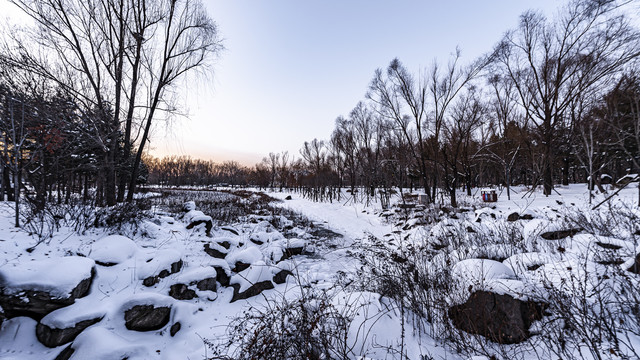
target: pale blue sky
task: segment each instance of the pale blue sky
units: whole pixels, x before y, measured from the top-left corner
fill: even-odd
[[[461,48],[464,62],[468,62],[491,49],[505,31],[516,26],[521,13],[529,8],[539,9],[550,16],[565,1],[551,0],[528,1],[510,0],[473,1],[363,0],[204,0],[211,16],[219,26],[226,48],[217,62],[213,79],[191,81],[185,91],[190,119],[175,122],[166,134],[160,128],[155,134],[152,145],[154,155],[176,154],[211,159],[216,161],[235,160],[252,165],[269,153],[287,150],[297,157],[303,142],[314,138],[329,139],[336,116],[345,115],[363,98],[375,69],[385,67],[396,56],[414,72],[429,66],[435,58],[444,63],[457,46]],[[0,0],[0,14],[12,16],[5,0]]]
[[[489,51],[507,29],[516,26],[520,14],[530,8],[537,8],[551,15],[563,1],[519,1],[513,0],[479,1],[339,0],[311,1],[280,0],[262,1],[236,0],[214,0],[206,2],[211,15],[218,24],[227,48],[218,62],[212,88],[208,89],[201,85],[189,95],[191,99],[191,119],[173,128],[173,141],[170,137],[164,146],[155,141],[156,154],[181,153],[199,157],[213,157],[216,161],[230,158],[253,164],[270,151],[277,152],[287,150],[296,156],[304,141],[315,138],[329,139],[336,116],[347,114],[363,98],[376,67],[385,67],[396,56],[414,71],[427,67],[437,58],[444,62],[459,45],[465,62]]]

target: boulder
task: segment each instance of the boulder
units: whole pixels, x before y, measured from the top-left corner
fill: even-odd
[[[160,279],[165,278],[172,274],[179,272],[183,266],[183,261],[180,259],[176,261],[171,263],[165,268],[161,270],[157,274],[146,277],[143,280],[143,285],[149,287],[154,285],[158,283]],[[158,261],[161,262],[162,260]]]
[[[216,272],[216,278],[220,285],[225,287],[229,286],[230,282],[230,277],[226,270],[221,266],[214,266],[214,268]]]
[[[273,289],[274,287],[273,283],[267,280],[265,281],[257,282],[244,291],[240,292],[241,286],[240,284],[231,284],[234,290],[233,295],[231,302],[234,302],[238,300],[245,299],[258,295],[265,290]]]
[[[305,240],[293,238],[294,239],[289,239],[285,241],[281,242],[282,250],[282,257],[278,261],[278,262],[286,260],[296,255],[301,255],[304,253],[306,245],[307,244]]]
[[[210,256],[219,259],[223,259],[227,256],[228,252],[228,248],[226,248],[221,244],[208,244],[208,243],[204,245],[204,251]]]
[[[93,259],[98,265],[105,266],[113,266],[121,263],[133,257],[138,250],[137,245],[130,239],[124,236],[118,235],[110,235],[98,240],[91,245],[91,250],[87,256]]]
[[[88,327],[101,321],[105,316],[107,311],[103,303],[97,303],[89,298],[79,299],[72,305],[57,310],[50,313],[39,321],[36,327],[36,335],[39,341],[46,346],[51,347],[56,347],[74,340],[78,335]]]
[[[541,320],[546,305],[530,301],[524,301],[516,299],[509,295],[503,295],[486,291],[475,291],[464,304],[456,305],[449,308],[448,314],[454,325],[459,329],[469,333],[482,335],[495,342],[503,344],[510,344],[522,342],[529,337],[529,328],[533,321]]]
[[[516,212],[513,212],[507,216],[507,221],[512,222],[516,221],[520,219],[520,215]]]
[[[191,201],[185,204],[184,209],[186,212],[183,216],[183,220],[189,224],[185,227],[188,229],[192,229],[204,223],[206,231],[206,235],[210,237],[212,236],[211,231],[213,226],[213,222],[211,217],[198,210],[195,210],[195,203]]]
[[[99,318],[84,320],[77,323],[69,327],[60,329],[58,328],[53,328],[40,322],[36,327],[36,335],[39,341],[45,346],[53,348],[72,341],[84,330],[88,327],[102,320],[102,317]]]
[[[208,219],[200,219],[190,222],[186,227],[186,229],[192,229],[197,226],[203,224],[205,224],[205,228],[206,234],[207,236],[211,236],[211,231],[213,227],[213,223],[211,219],[210,218]]]
[[[179,330],[180,332],[181,327],[181,323],[179,322],[177,322],[173,324],[170,329],[170,333],[171,337],[175,336],[175,335]]]
[[[583,229],[575,228],[571,228],[569,229],[557,230],[553,231],[549,231],[545,232],[540,235],[543,239],[548,240],[558,240],[573,236],[575,235]]]
[[[237,273],[241,272],[245,270],[250,267],[251,264],[240,261],[237,261],[235,264],[234,268],[231,270]]]
[[[192,211],[196,209],[196,206],[195,201],[189,201],[184,204],[183,205],[183,211],[187,212]]]
[[[206,278],[201,280],[196,283],[196,287],[201,291],[217,291],[216,278],[209,277],[211,278]]]
[[[195,291],[188,288],[187,284],[182,284],[178,283],[180,284],[175,284],[170,286],[169,296],[170,296],[178,300],[190,300],[197,297]]]
[[[167,306],[141,305],[135,305],[126,311],[125,312],[124,317],[125,321],[125,325],[127,329],[135,331],[147,331],[158,330],[165,326],[169,322],[171,310],[171,308]]]
[[[19,316],[28,316],[38,321],[50,312],[72,304],[79,298],[86,296],[89,292],[95,273],[95,262],[88,258],[72,256],[70,257],[54,258],[36,261],[27,261],[18,264],[6,265],[0,270],[0,306],[3,310],[6,317],[11,318]]]
[[[294,274],[291,271],[287,270],[281,270],[275,274],[273,278],[273,282],[276,284],[282,284],[286,282],[286,277]]]
[[[168,295],[180,300],[186,300],[198,297],[194,290],[196,288],[201,291],[217,291],[216,279],[217,277],[217,272],[213,267],[207,266],[199,267],[189,268],[184,271],[175,278],[175,284],[171,286],[171,289]]]

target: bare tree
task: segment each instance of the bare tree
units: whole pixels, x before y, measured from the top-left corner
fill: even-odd
[[[167,116],[176,113],[176,107],[170,103],[172,92],[190,72],[208,68],[211,59],[221,48],[216,25],[208,16],[200,0],[85,0],[10,0],[35,20],[37,27],[27,39],[16,38],[14,62],[56,83],[75,96],[77,102],[84,104],[85,111],[91,110],[98,114],[97,120],[109,125],[96,127],[107,131],[96,131],[96,142],[105,149],[105,192],[108,206],[123,198],[126,180],[122,179],[119,190],[116,194],[116,161],[125,165],[121,175],[129,178],[129,192],[126,200],[132,200],[142,156],[152,125],[162,112]],[[124,132],[124,159],[117,159],[119,137]],[[133,142],[137,143],[137,151],[132,163],[129,159]],[[136,131],[140,136],[137,141],[133,135]]]
[[[622,152],[627,160],[636,170],[636,181],[638,181],[638,203],[640,206],[640,179],[637,174],[640,174],[640,76],[636,73],[632,73],[624,76],[617,85],[604,99],[604,110],[601,118],[608,126],[613,128],[613,135],[609,142]]]
[[[445,176],[445,187],[449,194],[452,207],[458,207],[457,203],[456,190],[459,185],[459,180],[461,177],[460,168],[464,163],[468,163],[470,159],[464,159],[471,155],[469,150],[473,139],[474,132],[484,119],[485,110],[475,90],[471,91],[459,97],[457,102],[453,105],[452,114],[443,124],[442,130],[444,137],[441,149],[444,164]]]
[[[572,0],[554,21],[550,21],[541,14],[531,11],[522,14],[519,27],[515,30],[507,32],[496,51],[496,59],[502,67],[505,76],[513,81],[527,120],[535,126],[542,148],[544,193],[550,196],[553,185],[553,163],[557,129],[563,122],[571,103],[594,87],[606,89],[610,79],[639,54],[638,33],[629,24],[625,16],[617,10],[616,1],[590,1]]]

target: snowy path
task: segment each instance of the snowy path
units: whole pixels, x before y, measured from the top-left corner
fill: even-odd
[[[315,202],[302,198],[299,194],[273,192],[267,194],[273,197],[280,199],[284,199],[288,195],[292,196],[292,200],[285,200],[279,205],[299,213],[316,222],[323,222],[327,228],[344,235],[346,237],[355,240],[359,239],[368,234],[381,238],[392,231],[391,225],[381,223],[381,218],[373,213],[371,208],[367,208],[362,204],[355,204],[351,201],[348,206],[343,205],[344,201],[330,203],[326,202]]]

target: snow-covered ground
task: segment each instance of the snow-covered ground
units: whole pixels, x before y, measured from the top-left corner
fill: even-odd
[[[430,267],[446,259],[454,284],[442,301],[452,306],[461,304],[479,289],[527,301],[544,293],[541,284],[559,283],[574,276],[609,276],[611,266],[627,271],[640,251],[639,236],[623,229],[611,229],[617,238],[582,229],[562,239],[540,240],[545,232],[567,229],[566,214],[591,214],[585,185],[558,186],[550,197],[514,187],[511,201],[501,192],[497,203],[480,203],[478,193],[470,198],[460,194],[463,212],[413,210],[410,217],[398,209],[382,210],[376,202],[368,206],[350,201],[312,202],[295,193],[275,192],[268,194],[283,201],[274,205],[302,214],[315,225],[309,228],[281,215],[250,215],[241,223],[214,227],[208,235],[205,222],[211,219],[197,209],[197,204],[188,204],[182,215],[157,214],[142,223],[135,235],[122,236],[95,229],[80,235],[65,227],[34,248],[37,239],[12,226],[13,212],[9,204],[0,204],[0,293],[28,303],[28,291],[49,293],[53,298],[69,298],[82,279],[92,278],[90,289],[59,309],[37,315],[4,308],[7,317],[0,328],[0,359],[56,359],[61,352],[70,352],[70,359],[209,359],[228,339],[228,326],[235,318],[278,299],[295,298],[307,285],[332,291],[335,308],[357,308],[348,331],[352,358],[363,356],[372,359],[400,358],[400,350],[406,358],[467,359],[474,354],[462,353],[438,336],[439,331],[420,331],[412,321],[404,322],[391,301],[365,289],[337,289],[338,279],[345,276],[357,281],[362,274],[362,245],[377,239],[386,242],[391,249],[405,250],[407,243],[434,245],[439,241],[448,241],[435,251]],[[149,306],[169,309],[168,316],[154,329],[132,329],[129,310]],[[38,328],[61,329],[71,328],[85,320],[91,322],[75,339],[50,347],[43,345],[36,335]],[[508,226],[523,236],[516,250],[498,241],[494,244],[476,244],[478,234],[497,234]],[[624,190],[610,202],[639,217],[636,187]],[[626,333],[631,348],[603,348],[602,358],[619,358],[640,351],[639,334]],[[537,329],[519,348],[523,358],[541,358],[535,350]],[[619,216],[607,203],[598,213],[602,216]],[[507,222],[508,216],[516,211],[519,216],[530,215],[532,219]],[[602,265],[603,261],[615,251],[615,265]],[[578,348],[571,353],[589,358],[596,356]],[[495,357],[505,357],[497,350],[479,349],[478,355],[494,351]],[[262,284],[257,296],[249,294],[255,284]],[[630,284],[638,284],[639,275],[632,274]],[[532,328],[543,327],[544,320],[533,323]],[[605,196],[601,194],[594,199],[594,205]],[[202,223],[187,229],[193,221]]]

